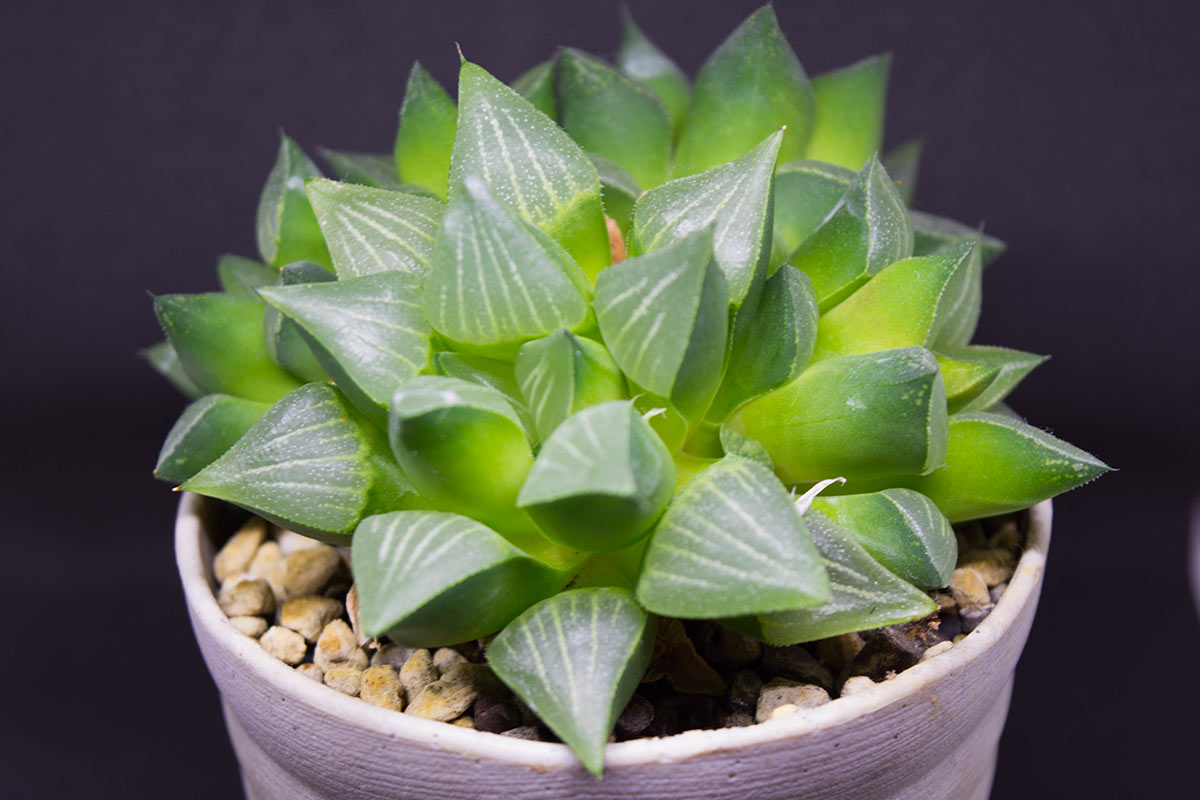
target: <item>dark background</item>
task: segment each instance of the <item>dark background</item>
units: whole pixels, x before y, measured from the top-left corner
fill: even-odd
[[[3,312],[4,570],[0,794],[14,798],[235,797],[240,788],[212,686],[191,637],[171,560],[175,495],[149,477],[159,442],[185,403],[136,359],[136,350],[160,338],[147,293],[213,289],[215,256],[224,251],[253,255],[253,212],[282,127],[306,146],[388,152],[409,65],[418,58],[447,86],[454,86],[457,40],[469,57],[508,80],[564,43],[611,56],[619,34],[614,2],[303,3],[244,2],[38,3],[5,14],[2,28]],[[994,798],[1182,797],[1194,790],[1200,634],[1185,572],[1188,509],[1197,481],[1200,316],[1195,310],[1200,53],[1193,41],[1200,17],[1194,3],[808,2],[777,2],[781,24],[811,74],[881,51],[894,50],[888,142],[922,134],[926,147],[916,206],[977,224],[1009,242],[1010,252],[986,273],[985,313],[978,340],[1055,355],[1014,396],[1019,411],[1122,470],[1056,501],[1055,539],[1042,607],[1023,660],[1001,754]],[[756,2],[633,3],[642,27],[690,73]]]

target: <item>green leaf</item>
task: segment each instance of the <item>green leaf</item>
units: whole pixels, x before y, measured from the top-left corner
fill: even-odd
[[[760,464],[770,470],[775,469],[770,455],[761,443],[723,424],[719,429],[719,442],[724,454],[744,458]]]
[[[411,483],[440,510],[454,511],[479,520],[503,533],[534,529],[530,520],[514,506],[518,494],[534,459],[520,417],[500,392],[467,381],[441,376],[419,376],[402,383],[394,393],[389,421],[389,437],[393,452]]]
[[[397,177],[394,155],[373,154],[331,150],[326,148],[319,148],[319,153],[328,165],[332,174],[337,180],[349,183],[395,191],[402,191],[432,197],[432,192],[424,187],[401,183]]]
[[[810,361],[818,329],[818,309],[811,282],[804,274],[785,263],[765,284],[761,299],[752,319],[735,337],[727,371],[720,389],[707,418],[721,422],[741,405],[795,379]]]
[[[557,119],[556,82],[557,56],[540,63],[521,74],[512,84],[512,89],[526,99],[537,109],[552,119]]]
[[[353,278],[385,271],[401,271],[422,275],[428,271],[432,251],[442,217],[442,205],[435,200],[407,193],[318,179],[308,183],[308,194],[330,249],[333,265],[340,279]]]
[[[666,106],[672,120],[673,134],[678,134],[686,117],[690,92],[689,82],[682,70],[641,31],[626,7],[622,14],[622,32],[621,43],[615,63],[626,75],[650,88]]]
[[[278,269],[251,259],[235,255],[223,255],[218,260],[217,269],[219,281],[223,291],[236,297],[258,301],[258,296],[254,289],[261,286],[268,286],[274,284],[278,276]]]
[[[623,167],[643,186],[654,186],[669,177],[672,133],[672,125],[668,109],[652,90],[626,76],[594,56],[573,48],[564,48],[560,54],[558,72],[559,123],[584,150],[610,159]]]
[[[472,382],[496,390],[505,396],[519,416],[526,430],[534,430],[533,421],[526,406],[515,373],[513,363],[469,354],[449,352],[434,353],[433,362],[438,374]]]
[[[780,166],[775,177],[775,186],[773,240],[773,262],[777,264],[782,262],[804,242],[821,224],[838,204],[855,177],[855,173],[838,166],[821,162],[798,160]]]
[[[393,393],[403,381],[431,368],[431,332],[425,320],[420,301],[420,277],[402,272],[385,272],[354,279],[262,290],[263,298],[299,326],[320,363],[338,386],[373,423],[385,428]]]
[[[674,493],[675,475],[671,455],[656,434],[628,401],[615,401],[589,407],[567,418],[545,441],[518,496],[517,505],[526,510],[547,537],[563,546],[594,552],[622,550],[645,536],[663,511]]]
[[[929,589],[947,586],[957,561],[957,541],[949,522],[930,499],[919,493],[905,489],[890,489],[874,493],[819,497],[813,500],[812,509],[826,515],[841,529],[849,533],[879,563],[905,581],[921,588]]]
[[[803,157],[812,128],[814,115],[813,93],[806,74],[780,29],[773,8],[768,4],[752,14],[714,51],[701,68],[695,83],[691,104],[679,139],[675,165],[675,176],[690,175],[738,158],[776,130],[787,128],[779,155],[781,162]]]
[[[300,385],[294,377],[271,361],[263,345],[263,329],[265,308],[262,303],[219,293],[164,295],[154,299],[155,312],[188,378],[204,393],[223,393],[263,402],[273,402]]]
[[[633,255],[654,251],[694,233],[711,227],[713,231],[713,253],[727,283],[730,301],[735,310],[748,301],[752,309],[768,267],[771,250],[771,216],[773,176],[783,134],[777,130],[736,161],[710,169],[700,174],[674,180],[647,191],[634,208],[630,246]]]
[[[911,206],[914,199],[923,145],[922,139],[916,138],[907,141],[887,152],[881,158],[881,162],[896,184],[898,192],[907,206]]]
[[[912,210],[910,214],[914,237],[913,255],[927,255],[949,249],[967,242],[979,241],[982,265],[986,267],[1006,250],[1006,246],[1002,241],[979,230],[962,224],[950,219]]]
[[[625,380],[613,358],[601,344],[560,329],[549,336],[531,341],[522,347],[516,358],[515,374],[523,400],[532,414],[539,437],[544,440],[569,416],[590,406],[627,397]]]
[[[948,443],[944,466],[927,475],[907,478],[901,484],[929,496],[953,523],[1020,510],[1089,482],[1110,469],[1095,457],[1043,431],[1009,417],[990,413],[962,413],[950,418]]]
[[[493,195],[512,211],[559,242],[590,277],[610,263],[610,247],[601,203],[600,184],[596,169],[585,153],[562,129],[529,102],[476,65],[464,61],[460,75],[460,121],[451,162],[451,201],[467,176],[477,176],[485,182]]]
[[[815,347],[815,357],[824,358],[874,352],[916,345],[931,347],[948,335],[957,335],[966,329],[973,330],[978,313],[978,283],[979,272],[978,255],[972,243],[930,256],[907,258],[887,266],[845,300],[821,316]]]
[[[778,474],[787,484],[813,482],[838,475],[853,480],[928,472],[941,465],[946,445],[946,405],[943,385],[935,357],[922,347],[909,348],[824,360],[808,367],[796,380],[750,403],[729,419],[730,426],[762,442],[771,454]]]
[[[671,617],[708,619],[776,611],[819,605],[829,598],[829,585],[803,519],[793,506],[791,495],[768,468],[754,461],[728,456],[704,471],[680,491],[657,526],[647,547],[637,589],[638,601],[651,612]]]
[[[320,170],[292,139],[284,135],[281,139],[278,155],[261,193],[257,210],[256,237],[260,255],[265,262],[274,266],[280,266],[305,259],[326,266],[330,265],[330,256],[305,191],[305,182],[309,179],[322,176]]]
[[[617,589],[589,588],[562,592],[530,608],[507,626],[488,646],[488,661],[496,673],[576,754],[588,770],[599,777],[603,769],[604,747],[617,719],[640,682],[650,658],[657,626],[626,592]]]
[[[442,87],[418,62],[414,62],[408,78],[404,100],[401,109],[394,149],[395,173],[401,182],[428,188],[439,200],[446,197],[452,149],[455,141],[458,110],[454,102]]]
[[[819,607],[721,621],[727,625],[761,639],[770,645],[785,645],[813,641],[834,636],[896,624],[927,616],[936,610],[936,605],[930,598],[883,567],[848,533],[840,529],[823,514],[810,512],[805,518],[830,582],[833,598]]]
[[[417,506],[422,503],[389,455],[381,434],[362,418],[335,388],[321,384],[306,384],[281,399],[225,453],[182,485],[181,489],[232,502],[282,526],[334,544],[346,544],[360,519],[375,513]]]
[[[157,478],[177,483],[186,481],[226,451],[268,410],[269,404],[246,400],[228,395],[212,394],[194,402],[188,406],[168,434],[160,450],[154,473]]]
[[[513,216],[477,177],[468,176],[453,196],[431,259],[431,269],[425,281],[424,307],[431,326],[461,349],[511,360],[523,343],[562,328],[576,328],[587,319],[589,286],[586,278],[562,247],[534,227]]]
[[[912,255],[913,235],[908,213],[893,183],[876,158],[871,158],[851,184],[833,212],[791,255],[789,262],[806,273],[812,281],[823,313],[840,302],[889,264]]]
[[[1048,357],[1002,347],[972,345],[972,346],[939,348],[938,357],[945,377],[947,363],[946,359],[954,359],[956,364],[971,364],[999,370],[993,380],[972,397],[967,398],[958,410],[965,411],[986,411],[1002,400],[1035,368],[1046,361]]]
[[[663,397],[687,419],[697,422],[709,405],[721,379],[728,327],[728,293],[720,270],[712,256],[712,233],[706,228],[663,247],[606,269],[597,277],[595,307],[599,326],[608,350],[627,377],[638,386]]]
[[[959,359],[940,353],[935,353],[946,390],[948,412],[953,413],[962,410],[965,405],[978,396],[1000,375],[1001,366],[981,360]]]
[[[141,355],[156,373],[162,376],[187,398],[195,401],[206,394],[186,373],[174,348],[169,341],[161,341],[141,351]]]
[[[307,382],[325,382],[329,380],[329,375],[318,361],[312,349],[294,322],[286,318],[274,306],[269,305],[264,316],[263,333],[264,345],[272,361]],[[280,269],[275,286],[279,287],[335,281],[335,276],[328,270],[312,262],[295,262]],[[266,296],[260,292],[260,301]]]
[[[571,588],[598,587],[611,587],[634,592],[640,571],[642,558],[649,537],[643,537],[629,547],[614,552],[590,554],[570,583]]]
[[[807,158],[836,164],[857,171],[863,167],[869,157],[878,154],[882,146],[887,88],[891,64],[891,53],[870,57],[846,67],[817,76],[812,81],[812,89],[815,97],[816,115],[806,153]]]
[[[604,213],[616,221],[623,236],[628,234],[635,203],[642,193],[641,188],[631,175],[616,163],[595,154],[589,154],[597,169],[601,182]]]
[[[367,636],[383,636],[408,647],[432,647],[456,644],[493,634],[531,605],[561,588],[570,577],[530,557],[482,524],[457,514],[431,511],[400,511],[364,518],[354,533],[351,556],[359,602],[360,621]]]

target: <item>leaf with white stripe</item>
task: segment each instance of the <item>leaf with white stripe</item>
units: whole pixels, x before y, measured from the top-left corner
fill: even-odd
[[[978,314],[979,261],[975,244],[966,244],[934,255],[904,259],[886,267],[845,300],[821,316],[814,352],[816,358],[854,355],[917,345],[931,347],[947,335],[956,338],[967,329],[973,330]]]
[[[603,345],[565,330],[561,330],[546,337],[529,342],[520,349],[515,362],[515,374],[524,403],[529,410],[540,438],[546,439],[560,423],[572,414],[590,406],[627,397],[626,382],[618,366]]]
[[[269,404],[257,402],[222,394],[210,394],[189,405],[173,426],[161,447],[154,473],[158,479],[180,483],[188,479],[231,447],[269,408]]]
[[[802,242],[787,261],[805,272],[813,283],[823,313],[842,301],[883,268],[913,254],[913,232],[907,209],[893,182],[877,159],[872,157],[850,185],[836,207],[815,231]]]
[[[281,135],[280,149],[260,195],[256,218],[256,240],[262,261],[277,267],[297,261],[306,260],[326,266],[330,266],[330,256],[310,203],[305,193],[305,181],[322,176],[320,170],[295,141],[285,135]]]
[[[608,268],[597,279],[594,305],[604,342],[617,364],[635,385],[667,399],[686,418],[697,423],[710,404],[721,379],[728,335],[728,293],[722,273],[712,257],[712,233],[706,228],[663,247]]]
[[[434,249],[424,289],[424,308],[431,326],[461,349],[492,357],[513,358],[522,343],[563,328],[576,328],[588,318],[589,283],[567,252],[550,237],[515,216],[493,196],[485,182],[470,175],[453,195],[444,217],[443,227]]]
[[[626,400],[593,405],[567,418],[545,441],[516,500],[550,539],[564,546],[592,552],[621,550],[644,537],[665,509],[675,490],[675,472],[671,454],[650,426]]]
[[[713,232],[713,254],[726,280],[731,304],[735,310],[748,301],[751,309],[756,301],[756,292],[766,276],[771,250],[773,181],[776,162],[783,137],[783,131],[776,131],[742,157],[699,174],[677,179],[653,188],[643,195],[634,208],[630,246],[632,255],[651,252],[702,230],[711,228]]]
[[[385,272],[354,279],[260,290],[263,297],[299,326],[321,365],[345,394],[378,426],[384,428],[393,393],[405,380],[431,368],[431,332],[422,312],[419,277],[405,272]]]
[[[367,636],[386,636],[402,646],[433,647],[461,643],[495,633],[528,607],[564,586],[571,573],[553,569],[513,546],[503,537],[476,521],[454,513],[427,511],[399,511],[365,518],[354,532],[351,554],[363,629]]]
[[[559,242],[590,277],[610,263],[610,247],[602,210],[599,177],[587,155],[557,124],[520,95],[474,64],[464,61],[460,72],[458,125],[451,162],[450,179],[451,201],[467,176],[479,176],[506,207]]]
[[[438,374],[472,382],[496,390],[505,396],[521,419],[523,426],[531,431],[535,428],[515,376],[513,363],[470,354],[445,351],[434,354],[434,365]]]
[[[829,584],[803,519],[793,506],[791,495],[768,468],[755,461],[731,455],[717,462],[687,484],[674,499],[649,540],[636,595],[645,608],[665,616],[709,619],[817,606],[829,599]]]
[[[335,388],[321,384],[307,384],[290,393],[269,409],[229,450],[182,485],[181,489],[231,502],[289,529],[337,544],[346,544],[359,520],[373,513],[415,506],[421,502],[389,453],[383,437]]]
[[[269,356],[277,364],[306,382],[328,382],[329,376],[317,359],[297,325],[285,316],[276,307],[267,304],[263,325],[263,341]],[[278,270],[277,279],[266,289],[336,281],[336,277],[331,271],[313,262],[302,261],[289,264]],[[256,292],[256,299],[262,303],[265,297],[261,292]]]
[[[818,497],[813,500],[811,508],[824,514],[852,536],[883,566],[904,580],[920,588],[932,589],[947,586],[957,561],[957,541],[950,523],[931,500],[918,492],[906,489],[888,489],[873,493]]]
[[[788,645],[901,623],[926,616],[936,611],[936,605],[926,594],[895,575],[881,565],[849,534],[820,513],[811,511],[804,516],[829,578],[832,596],[829,601],[817,607],[723,620],[725,624],[774,645]]]
[[[386,271],[401,271],[422,275],[428,271],[431,254],[442,216],[442,206],[434,199],[413,194],[321,179],[308,183],[308,195],[329,247],[334,268],[341,280]]]
[[[603,772],[604,748],[617,719],[643,677],[651,655],[657,626],[627,591],[609,588],[583,588],[560,593],[535,605],[509,624],[488,646],[488,661],[498,676],[574,751],[589,771],[598,776]]]

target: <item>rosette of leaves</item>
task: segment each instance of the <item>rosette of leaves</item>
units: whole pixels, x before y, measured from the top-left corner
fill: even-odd
[[[615,64],[569,48],[507,85],[464,59],[455,100],[418,64],[409,81],[392,156],[329,152],[332,180],[287,137],[264,187],[258,213],[259,260],[227,257],[219,262],[220,292],[155,298],[166,341],[148,351],[150,362],[194,401],[171,431],[159,457],[158,476],[326,541],[350,546],[365,632],[412,646],[442,645],[495,634],[487,653],[494,671],[599,775],[612,725],[646,669],[657,617],[719,620],[773,644],[801,642],[918,618],[935,610],[926,590],[945,585],[957,557],[951,523],[1022,509],[1093,479],[1108,468],[1092,456],[1022,421],[1003,403],[1042,357],[974,342],[982,271],[1004,246],[972,227],[909,210],[915,147],[880,158],[889,59],[882,55],[809,79],[767,6],[754,13],[715,49],[692,82],[628,19]],[[806,491],[845,479],[814,501]]]

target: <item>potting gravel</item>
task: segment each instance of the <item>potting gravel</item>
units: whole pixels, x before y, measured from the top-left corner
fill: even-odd
[[[671,735],[690,729],[748,726],[866,691],[908,668],[952,649],[992,611],[1011,579],[1025,539],[1022,512],[956,526],[960,559],[947,588],[931,592],[938,612],[913,622],[796,645],[773,647],[713,622],[660,619],[653,655],[641,685],[617,721],[612,740]],[[500,682],[486,663],[486,639],[435,649],[410,648],[364,636],[359,628],[347,550],[316,542],[252,517],[230,537],[212,561],[219,604],[238,632],[258,640],[266,652],[310,678],[343,693],[387,709],[515,738],[558,741],[552,732]]]

